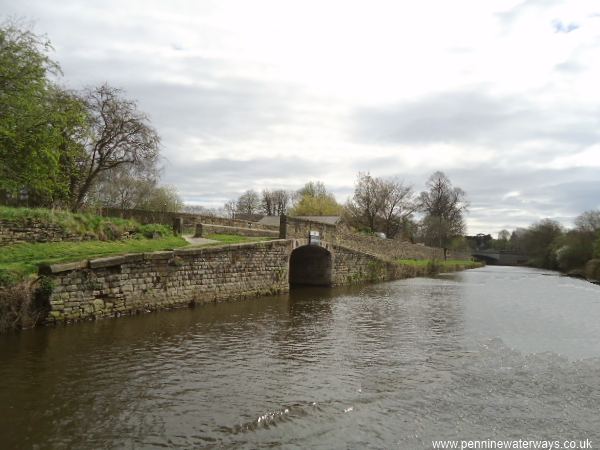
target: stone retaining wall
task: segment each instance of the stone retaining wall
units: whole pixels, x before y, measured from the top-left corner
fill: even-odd
[[[377,255],[361,252],[342,245],[338,244],[334,246],[335,255],[334,259],[333,284],[338,285],[368,282],[372,282],[401,279],[427,275],[428,268],[425,266],[408,266],[396,264]]]
[[[293,241],[275,240],[273,241],[208,248],[186,249],[112,257],[41,267],[39,273],[50,278],[53,289],[49,299],[51,310],[47,319],[48,323],[105,317],[113,317],[125,314],[213,301],[264,295],[285,292],[289,289],[288,281],[289,257]]]
[[[200,215],[188,213],[151,211],[131,209],[122,210],[117,208],[102,208],[98,213],[103,216],[116,217],[135,220],[142,224],[147,224],[156,223],[171,226],[176,218],[182,218],[184,227],[189,228],[193,228],[199,223],[259,229],[268,230],[277,230],[277,227],[268,226],[254,222],[243,220],[223,218],[214,216]]]
[[[444,259],[443,250],[441,249],[394,239],[382,239],[377,237],[357,234],[346,232],[338,232],[336,242],[351,248],[368,253],[376,254],[391,259]]]
[[[235,227],[221,225],[205,224],[197,224],[196,227],[195,237],[205,237],[211,234],[219,234],[236,235],[250,237],[264,237],[279,238],[279,232],[274,230],[268,230],[251,228]]]
[[[0,220],[0,246],[22,243],[73,241],[90,240],[95,239],[95,236],[83,236],[72,233],[66,230],[58,224],[48,223],[36,220],[30,219],[24,222],[4,220]]]

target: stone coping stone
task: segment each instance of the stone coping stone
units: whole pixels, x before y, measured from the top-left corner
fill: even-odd
[[[115,256],[113,257],[109,257],[103,258],[93,259],[89,261],[89,265],[90,269],[93,269],[113,266],[120,265],[127,261],[127,256]]]
[[[269,248],[275,245],[279,245],[293,242],[289,239],[276,239],[276,240],[230,244],[225,244],[217,246],[207,247],[183,248],[177,249],[173,252],[178,256],[195,255],[200,255],[206,253],[215,253],[226,252],[241,248],[254,248],[258,247]]]
[[[211,253],[228,252],[239,248],[250,247],[272,247],[273,245],[290,243],[294,241],[287,239],[278,239],[278,240],[233,244],[215,247],[197,248],[183,248],[174,250],[145,253],[136,253],[72,262],[55,264],[41,264],[38,269],[38,274],[43,275],[47,275],[70,271],[90,268],[93,269],[109,267],[146,260],[167,260],[171,259],[175,256],[188,256],[201,255],[205,253]]]
[[[88,268],[88,260],[82,260],[84,261],[79,261],[67,263],[49,264],[41,264],[38,269],[38,274],[42,275],[46,275]]]
[[[175,251],[174,250],[170,250],[168,251],[160,251],[147,253],[143,253],[143,259],[146,260],[156,260],[171,259],[175,255]]]

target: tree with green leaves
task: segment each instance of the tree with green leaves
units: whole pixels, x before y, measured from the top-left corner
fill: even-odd
[[[310,181],[306,185],[296,192],[294,207],[290,211],[290,215],[295,216],[336,216],[341,214],[343,209],[341,205],[336,200],[334,195],[328,191],[323,183],[319,181],[316,182]]]
[[[57,202],[65,201],[69,194],[69,179],[63,165],[79,157],[83,148],[76,141],[83,133],[86,117],[84,104],[75,95],[60,88],[50,80],[50,76],[60,74],[60,66],[47,55],[52,48],[48,40],[14,24],[9,23],[0,26],[0,191],[10,197],[26,192],[32,204],[53,205]]]

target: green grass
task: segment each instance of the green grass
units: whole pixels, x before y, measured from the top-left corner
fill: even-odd
[[[136,221],[112,217],[105,217],[88,213],[72,213],[68,211],[60,210],[53,210],[41,208],[17,208],[0,206],[0,219],[13,221],[17,223],[24,224],[31,220],[35,220],[44,223],[51,224],[55,224],[72,233],[79,235],[92,235],[100,239],[105,239],[109,240],[117,238],[120,234],[126,231],[136,231],[141,227]]]
[[[27,243],[5,246],[0,248],[0,286],[4,284],[11,284],[37,272],[39,264],[52,264],[75,261],[119,254],[149,252],[184,247],[190,245],[182,237],[174,236],[169,236],[156,239],[133,239],[118,241],[51,242],[47,243]],[[208,247],[241,243],[265,241],[272,238],[216,234],[207,237],[220,242],[202,245]],[[155,226],[148,226],[149,231]]]
[[[208,239],[216,240],[220,242],[220,243],[229,244],[256,242],[271,240],[274,238],[266,237],[251,237],[235,235],[223,234],[210,234],[204,237]]]
[[[10,245],[0,248],[0,284],[2,277],[16,281],[28,275],[36,273],[39,264],[45,263],[50,264],[88,259],[105,256],[129,253],[150,252],[187,246],[188,244],[183,238],[174,236],[157,239],[134,239],[119,241],[94,241],[74,242],[30,243]]]
[[[157,234],[163,237],[171,235],[172,231],[169,226],[157,224],[140,225],[137,221],[113,217],[105,217],[89,213],[72,213],[68,211],[39,208],[17,208],[0,206],[0,219],[8,220],[25,225],[32,220],[47,224],[54,224],[76,235],[87,236],[101,240],[113,240],[118,239],[126,232],[131,232],[149,238]]]

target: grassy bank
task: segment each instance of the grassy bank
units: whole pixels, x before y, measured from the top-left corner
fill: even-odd
[[[122,234],[126,232],[144,231],[142,226],[138,223],[132,220],[128,220],[114,217],[104,217],[93,214],[85,213],[72,213],[68,211],[37,208],[17,208],[0,206],[0,220],[5,220],[13,222],[17,224],[26,225],[33,221],[41,223],[57,225],[66,231],[76,235],[85,236],[93,239],[108,240],[114,239]]]
[[[37,272],[38,265],[42,263],[52,264],[119,254],[156,251],[185,246],[189,244],[181,237],[171,236],[155,239],[134,239],[119,241],[56,242],[28,244],[30,243],[19,244],[3,247],[0,252],[0,277],[7,277],[17,281]]]
[[[401,265],[410,267],[419,268],[425,270],[427,274],[435,274],[447,271],[456,271],[476,268],[484,266],[479,262],[468,260],[449,259],[447,260],[430,260],[426,259],[422,260],[406,259],[399,259],[395,261]]]
[[[204,237],[208,239],[216,240],[221,243],[228,244],[233,244],[253,242],[258,242],[271,240],[274,238],[268,237],[251,237],[235,235],[223,234],[210,234]]]

